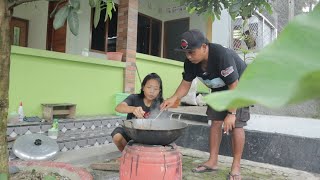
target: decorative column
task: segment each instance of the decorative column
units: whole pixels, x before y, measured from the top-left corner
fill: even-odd
[[[136,65],[135,67],[136,61],[136,57],[137,35],[138,13],[138,0],[119,0],[118,13],[117,39],[117,51],[122,52],[123,56],[122,61],[126,63],[125,75],[124,88],[125,93],[135,93],[135,83]]]

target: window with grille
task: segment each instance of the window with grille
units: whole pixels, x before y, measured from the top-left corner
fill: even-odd
[[[255,14],[247,20],[245,21],[240,17],[235,19],[233,26],[232,36],[233,42],[233,46],[232,48],[237,51],[249,50],[253,51],[257,51],[261,49],[270,43],[276,38],[275,34],[276,30],[272,24],[268,21],[266,20],[264,16],[257,14]]]

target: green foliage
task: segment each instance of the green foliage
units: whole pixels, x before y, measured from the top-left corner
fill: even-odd
[[[79,18],[77,13],[80,9],[80,0],[69,0],[63,7],[59,8],[60,4],[61,4],[65,1],[61,0],[60,0],[53,11],[50,15],[51,19],[54,15],[54,20],[53,25],[54,29],[58,29],[65,25],[66,20],[67,20],[71,31],[73,35],[77,36],[79,32]],[[111,20],[112,16],[112,10],[115,10],[115,8],[113,0],[89,0],[89,3],[90,7],[95,8],[94,21],[94,27],[97,27],[98,24],[100,19],[101,10],[106,9],[105,22],[109,17]]]
[[[68,17],[68,23],[70,27],[70,31],[76,36],[78,35],[79,29],[79,20],[78,15],[75,9],[72,9],[70,12],[69,16]]]
[[[96,5],[96,0],[89,0],[89,3],[90,7],[94,8]]]
[[[112,10],[116,11],[113,0],[90,0],[89,3],[91,7],[95,7],[94,22],[94,27],[96,28],[100,20],[101,11],[105,9],[106,9],[106,12],[104,21],[106,21],[108,18],[108,16],[111,20],[112,16]]]
[[[292,21],[288,25],[281,33],[278,39],[273,43],[262,50],[248,67],[242,76],[237,89],[230,91],[219,92],[206,96],[206,102],[212,107],[217,110],[223,110],[231,108],[236,108],[248,106],[252,104],[260,104],[269,107],[274,108],[303,101],[320,97],[320,65],[319,61],[320,53],[320,5],[318,4],[313,12],[298,16]]]
[[[63,6],[63,7],[59,9],[55,15],[54,19],[53,24],[54,29],[58,29],[62,27],[64,24],[69,14],[70,10],[71,10],[69,6]]]
[[[250,17],[253,13],[255,10],[272,12],[272,11],[271,7],[267,0],[176,0],[179,1],[181,5],[186,5],[187,11],[190,13],[204,14],[209,16],[210,17],[214,20],[215,18],[220,19],[221,11],[224,9],[228,9],[229,13],[233,19],[238,16],[242,16],[243,18]]]
[[[50,17],[50,18],[54,18],[53,17],[55,14],[59,6],[63,1],[59,1],[53,11],[51,12]]]
[[[73,9],[78,10],[80,9],[80,4],[79,0],[69,0],[71,7],[73,7]]]
[[[116,11],[114,10],[116,10],[114,5],[113,0],[106,0],[106,7],[107,5],[106,9],[107,7],[105,18],[105,22],[108,18],[108,16],[111,20],[112,16],[112,10]]]
[[[101,0],[96,0],[96,4],[94,18],[94,27],[96,28],[98,24],[100,19],[101,7]]]
[[[8,178],[8,174],[2,173],[0,173],[0,180],[7,180]]]
[[[57,180],[57,178],[49,175],[45,175],[47,176],[44,176],[44,180]]]

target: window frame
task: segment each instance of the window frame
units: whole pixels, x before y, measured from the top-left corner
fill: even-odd
[[[159,52],[157,57],[161,57],[161,53],[162,47],[161,45],[163,40],[162,35],[163,22],[160,20],[150,16],[146,15],[142,13],[138,12],[138,17],[139,15],[144,17],[148,19],[150,24],[150,31],[148,39],[149,37],[149,51],[147,55],[151,55],[151,50],[152,52],[151,48],[152,40],[152,30],[153,30],[152,26],[152,22],[155,21],[159,22],[160,24],[160,38],[159,38],[160,40],[158,46],[158,50]],[[137,35],[138,33],[138,29],[139,31],[138,26],[139,28],[138,23],[140,22],[137,22]],[[138,44],[138,39],[137,42]],[[153,56],[155,56],[154,54]],[[139,20],[139,17],[138,18]]]

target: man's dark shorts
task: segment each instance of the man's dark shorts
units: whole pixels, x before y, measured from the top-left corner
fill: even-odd
[[[237,109],[236,114],[236,120],[235,127],[237,128],[241,128],[247,125],[247,121],[251,118],[250,117],[249,107],[243,107],[245,108],[241,108]],[[227,114],[227,111],[217,111],[208,106],[206,114],[207,114],[208,118],[208,120],[217,121],[224,121],[225,118]]]
[[[128,143],[131,139],[126,133],[124,129],[125,128],[120,127],[116,127],[111,134],[112,137],[118,133],[122,135],[125,139]]]

